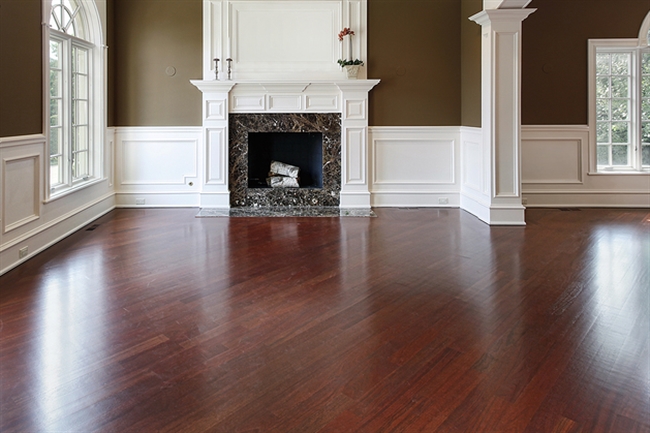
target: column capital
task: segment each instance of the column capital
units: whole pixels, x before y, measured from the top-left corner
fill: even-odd
[[[518,25],[530,15],[538,9],[533,8],[527,9],[491,9],[482,11],[470,17],[469,20],[473,21],[482,26],[481,27],[498,25],[505,26],[514,24]]]

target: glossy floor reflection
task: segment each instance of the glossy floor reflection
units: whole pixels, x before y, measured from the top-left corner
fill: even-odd
[[[195,218],[197,209],[116,210],[96,221],[94,231],[81,230],[0,278],[0,432],[100,431],[239,432],[645,432],[650,431],[650,213],[646,210],[585,209],[574,213],[545,208],[527,210],[527,227],[490,227],[458,209],[376,209],[378,218]]]

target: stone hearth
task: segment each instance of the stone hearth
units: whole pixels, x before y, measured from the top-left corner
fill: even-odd
[[[341,186],[341,113],[256,113],[254,114],[230,114],[229,119],[229,144],[228,148],[229,168],[230,207],[263,207],[286,206],[308,207],[339,206]],[[322,188],[250,188],[248,180],[248,134],[260,132],[304,132],[321,133],[323,137],[322,150],[322,166],[323,184]]]

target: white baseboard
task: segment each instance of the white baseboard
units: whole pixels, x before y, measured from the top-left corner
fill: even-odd
[[[460,197],[458,193],[445,191],[398,191],[396,192],[382,191],[372,193],[372,207],[432,207],[451,208],[460,206]]]
[[[117,208],[158,208],[163,207],[167,208],[188,207],[200,207],[200,195],[196,192],[189,192],[185,193],[181,192],[159,191],[161,192],[119,192],[115,194]]]
[[[571,190],[563,191],[524,191],[523,196],[526,201],[526,207],[555,207],[559,208],[568,207],[574,207],[595,208],[599,207],[614,208],[650,208],[650,183],[647,191],[575,191]]]
[[[371,194],[367,192],[346,192],[340,191],[340,208],[357,209],[369,209],[371,206]]]

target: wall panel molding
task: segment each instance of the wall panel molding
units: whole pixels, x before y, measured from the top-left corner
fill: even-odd
[[[0,189],[1,228],[0,233],[3,235],[21,228],[29,230],[41,218],[44,194],[44,178],[46,169],[44,165],[46,149],[46,137],[40,133],[31,135],[0,138]]]
[[[440,207],[459,206],[459,181],[458,176],[460,165],[460,127],[369,127],[370,175],[370,188],[373,206],[385,206],[416,207],[431,206]]]
[[[199,193],[204,179],[205,184],[222,184],[225,174],[207,170],[204,163],[210,158],[222,158],[225,132],[216,128],[206,131],[207,137],[203,137],[204,131],[202,127],[120,127],[115,129],[116,157],[116,207],[154,207],[199,206]],[[209,142],[208,149],[204,148],[205,142]]]
[[[591,132],[587,125],[523,125],[522,130],[522,191],[527,207],[650,207],[650,175],[646,174],[630,175],[626,173],[589,174],[590,150],[589,145]]]
[[[2,184],[3,188],[2,197],[2,229],[5,234],[40,218],[40,187],[41,171],[43,170],[40,152],[13,157],[2,158]]]
[[[572,138],[564,138],[522,139],[522,183],[527,184],[539,183],[560,184],[583,184],[583,172],[582,168],[584,143],[582,139],[574,137]]]

